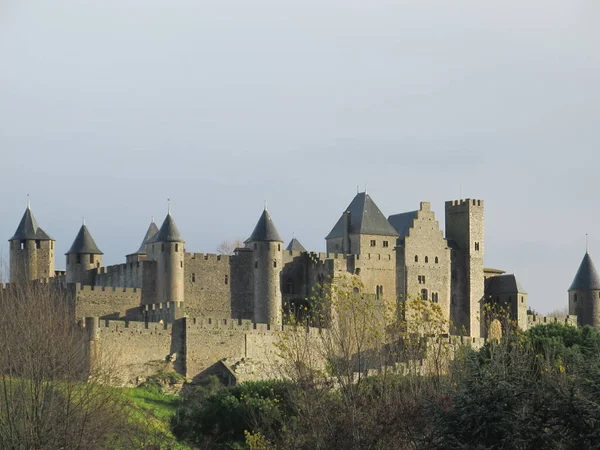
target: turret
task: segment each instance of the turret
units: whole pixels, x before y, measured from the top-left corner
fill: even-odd
[[[169,212],[157,234],[147,243],[146,248],[152,247],[147,259],[156,260],[157,266],[156,289],[158,302],[179,301],[184,301],[184,241],[180,233],[170,212]]]
[[[583,326],[588,324],[600,330],[600,277],[587,250],[586,252],[568,292],[569,302],[569,315],[577,315],[578,325]]]
[[[94,284],[94,274],[90,270],[102,267],[102,261],[103,253],[96,244],[87,227],[84,222],[81,227],[70,249],[66,254],[66,275],[67,283],[79,283],[91,285]]]
[[[150,224],[138,250],[134,253],[126,255],[126,262],[131,263],[140,261],[148,259],[147,246],[159,232],[159,230],[153,218]]]
[[[279,325],[282,320],[282,297],[280,283],[280,275],[282,267],[282,248],[283,242],[268,212],[265,208],[251,236],[245,243],[253,252],[254,306],[254,315],[253,320],[258,323],[269,323]]]
[[[286,251],[302,252],[306,252],[306,250],[304,246],[300,243],[298,239],[294,236],[286,248]]]
[[[465,332],[472,337],[481,337],[481,311],[484,294],[484,201],[475,199],[447,201],[445,205],[446,231],[446,238],[451,249],[451,321],[459,332]]]
[[[55,259],[54,252],[55,240],[48,235],[38,224],[28,203],[27,208],[23,216],[13,237],[9,240],[10,246],[10,283],[36,280],[37,279],[54,277],[55,271]]]

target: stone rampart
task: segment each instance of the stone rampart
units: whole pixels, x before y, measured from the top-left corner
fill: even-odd
[[[527,314],[527,323],[528,329],[537,325],[541,325],[553,323],[556,323],[564,325],[577,326],[577,315],[569,315],[561,317],[542,316],[533,314]]]
[[[96,286],[113,287],[122,287],[141,288],[143,276],[143,266],[145,261],[134,262],[101,267],[94,269],[94,278]]]
[[[75,316],[78,320],[84,317],[94,317],[118,319],[119,318],[129,318],[134,319],[138,318],[140,303],[141,305],[141,289],[133,288],[122,288],[98,286],[88,286],[78,283],[68,285],[70,286],[73,295],[75,308]]]

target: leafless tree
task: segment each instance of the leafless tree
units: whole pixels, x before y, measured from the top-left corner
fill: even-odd
[[[67,450],[113,448],[123,446],[123,436],[127,436],[129,424],[127,403],[118,392],[106,386],[105,369],[94,360],[94,355],[90,354],[85,330],[74,321],[66,293],[54,285],[34,283],[25,285],[11,285],[0,290],[0,340],[2,347],[0,354],[0,449],[63,449]]]
[[[224,255],[233,255],[236,248],[244,247],[243,239],[239,238],[234,239],[222,241],[217,247],[217,253]]]

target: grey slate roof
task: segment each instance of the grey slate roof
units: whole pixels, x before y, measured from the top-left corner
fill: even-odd
[[[286,246],[286,250],[291,251],[295,251],[306,252],[306,250],[298,240],[294,237],[289,243],[287,247]]]
[[[260,217],[252,234],[247,241],[272,241],[283,242],[273,222],[271,217],[266,209],[265,209]]]
[[[486,295],[514,294],[521,293],[527,293],[519,282],[514,274],[505,274],[488,278],[486,285]]]
[[[388,222],[383,214],[368,194],[364,192],[357,194],[345,211],[350,211],[350,221],[349,234],[365,234],[389,236],[397,236],[398,234],[392,225]],[[344,226],[345,214],[343,214],[325,239],[344,237]]]
[[[155,235],[149,242],[184,242],[184,241],[179,231],[171,214],[168,213],[159,231]]]
[[[23,216],[13,237],[8,241],[19,240],[55,240],[45,232],[39,226],[29,206],[27,208]]]
[[[74,254],[103,254],[103,252],[99,250],[86,225],[82,225],[71,247],[65,255]]]
[[[587,250],[571,285],[568,291],[579,290],[593,290],[600,289],[600,278],[592,260]]]
[[[418,211],[413,211],[392,215],[388,217],[388,221],[394,228],[400,237],[406,237],[410,228],[411,228],[413,224],[413,220],[417,218]]]
[[[146,255],[146,250],[145,248],[146,244],[153,240],[154,237],[158,234],[159,230],[153,219],[147,231],[137,252],[133,253],[139,255]]]

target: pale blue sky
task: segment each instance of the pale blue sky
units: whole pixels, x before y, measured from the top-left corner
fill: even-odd
[[[295,234],[308,249],[324,251],[324,237],[355,194],[357,184],[369,186],[369,192],[386,215],[416,209],[419,201],[430,201],[443,226],[443,201],[461,196],[486,200],[486,265],[515,271],[530,295],[530,305],[541,313],[566,305],[566,292],[585,250],[585,232],[590,233],[590,252],[600,258],[599,204],[600,94],[600,3],[596,0],[413,1],[353,0],[254,1],[58,0],[0,0],[0,234],[3,253],[22,215],[27,192],[40,225],[57,240],[57,267],[65,268],[63,254],[73,241],[83,215],[108,264],[117,263],[137,248],[153,214],[160,224],[166,212],[166,198],[173,198],[173,213],[190,251],[214,252],[221,239],[249,236],[267,198],[272,217],[286,241]]]

